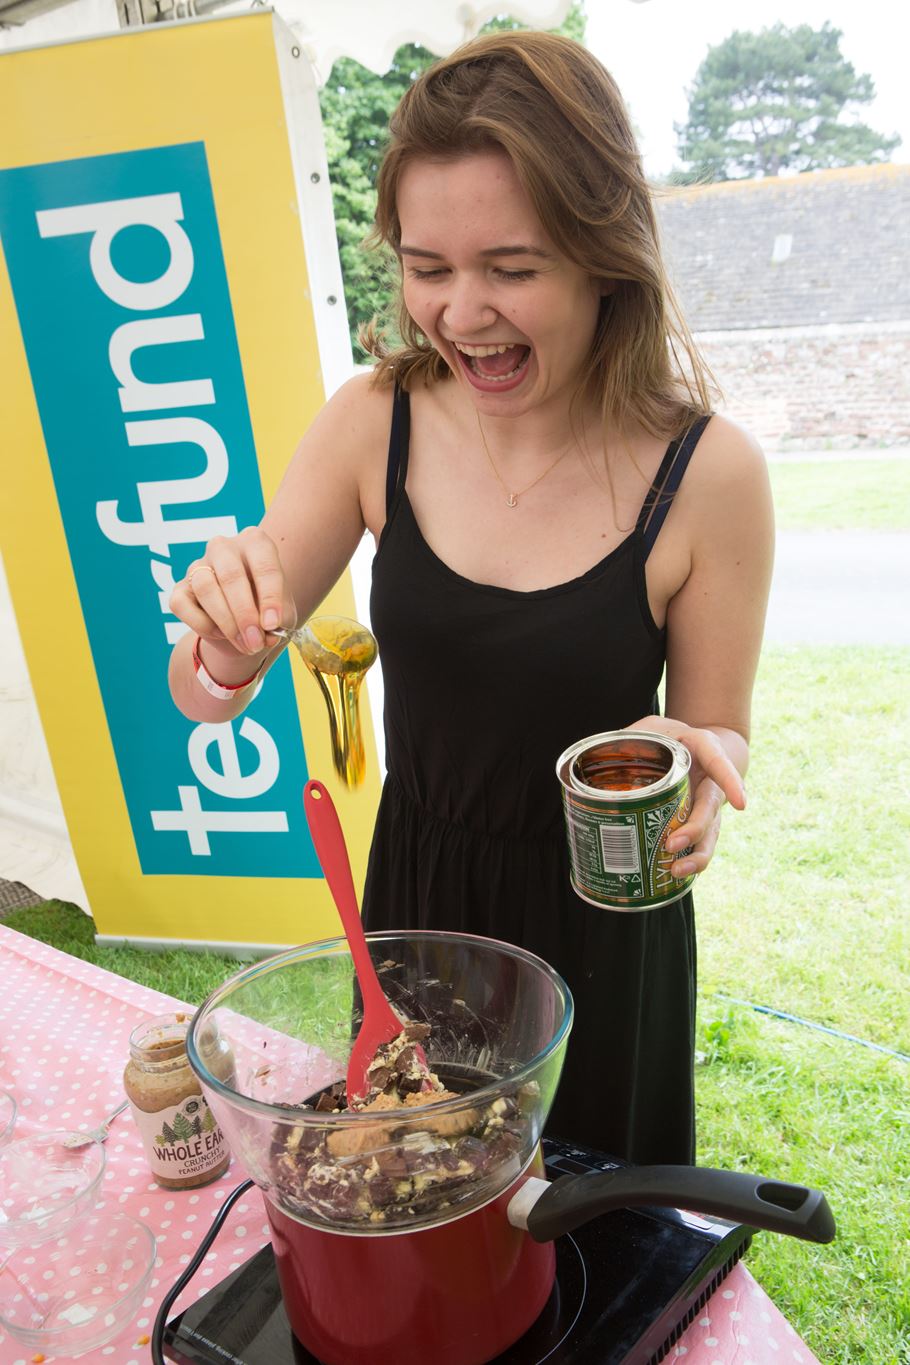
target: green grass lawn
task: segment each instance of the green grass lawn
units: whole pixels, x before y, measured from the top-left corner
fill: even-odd
[[[856,451],[849,459],[774,461],[769,464],[778,530],[910,530],[910,460],[873,456]]]
[[[749,1255],[749,1266],[824,1365],[910,1365],[910,1064],[853,1042],[731,1004],[723,995],[770,1007],[910,1055],[910,937],[907,926],[910,650],[854,648],[773,648],[764,654],[756,690],[748,811],[727,812],[719,851],[697,894],[700,946],[699,1066],[697,1074],[699,1163],[757,1171],[823,1188],[838,1221],[838,1239],[826,1248],[760,1233]],[[236,967],[217,955],[96,947],[90,921],[73,907],[52,904],[7,915],[6,924],[195,1004]]]

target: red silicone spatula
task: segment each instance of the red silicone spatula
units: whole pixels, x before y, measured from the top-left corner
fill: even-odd
[[[335,806],[326,788],[317,780],[309,780],[304,789],[303,801],[310,832],[318,858],[344,927],[360,988],[363,1007],[363,1020],[349,1058],[347,1073],[347,1102],[365,1097],[370,1088],[367,1076],[367,1069],[380,1046],[391,1041],[403,1031],[403,1022],[394,1012],[382,989],[370,956],[360,917],[345,841]]]

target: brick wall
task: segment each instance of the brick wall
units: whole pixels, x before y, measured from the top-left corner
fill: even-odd
[[[719,408],[750,429],[767,450],[875,448],[910,444],[910,322],[798,327],[698,333],[696,338],[725,395]]]

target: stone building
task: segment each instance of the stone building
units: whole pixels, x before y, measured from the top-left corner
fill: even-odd
[[[880,448],[910,443],[910,165],[883,164],[663,191],[658,193],[658,214],[671,274],[691,328],[725,395],[724,409],[752,430],[767,449]]]

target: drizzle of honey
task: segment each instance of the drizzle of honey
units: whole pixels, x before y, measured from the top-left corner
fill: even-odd
[[[377,643],[371,632],[359,622],[340,616],[314,617],[289,634],[290,638],[320,688],[328,709],[334,769],[341,780],[349,789],[361,785],[365,775],[366,763],[360,712],[360,690],[365,674],[377,657]]]

